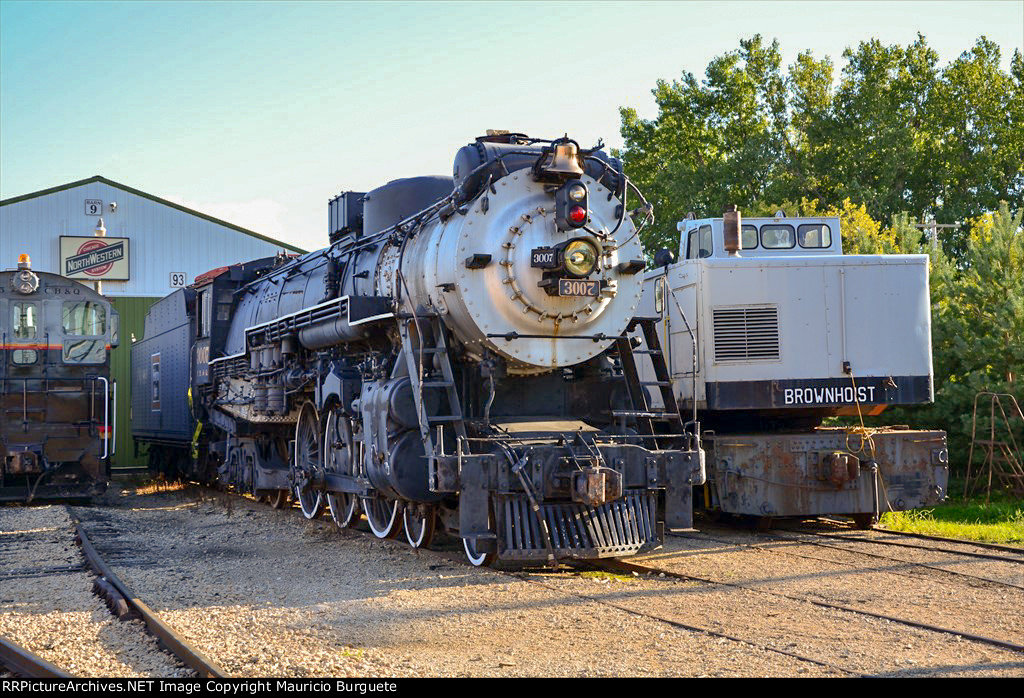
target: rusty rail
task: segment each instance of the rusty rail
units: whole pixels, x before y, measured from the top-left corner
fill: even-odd
[[[17,675],[29,678],[75,678],[69,674],[24,648],[0,636],[0,663]]]
[[[987,556],[996,559],[1017,562],[1024,562],[1024,547],[1005,545],[962,539],[937,536],[906,531],[897,531],[877,526],[872,526],[871,530],[888,534],[956,544],[973,546],[981,548],[1013,553],[1022,556],[1019,560],[1012,560],[999,556]],[[951,553],[972,556],[980,556],[980,554],[963,551],[945,550]]]
[[[839,604],[831,603],[815,599],[766,590],[751,586],[733,582],[724,582],[702,577],[695,576],[617,559],[608,560],[587,561],[587,564],[601,569],[617,569],[629,572],[663,574],[668,577],[740,589],[806,603],[820,607],[843,611],[942,634],[962,637],[963,639],[1024,654],[1024,645],[934,625]]]
[[[72,509],[68,507],[69,514],[75,526],[84,556],[92,569],[122,596],[129,607],[138,614],[152,634],[161,642],[163,646],[196,672],[201,678],[229,678],[227,672],[193,648],[127,587],[117,576],[101,557],[89,539],[80,521]]]

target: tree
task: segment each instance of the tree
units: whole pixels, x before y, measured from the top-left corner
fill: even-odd
[[[944,70],[931,96],[930,123],[934,148],[931,159],[937,185],[932,206],[935,212],[947,222],[961,221],[965,224],[947,235],[947,243],[957,258],[963,254],[968,228],[967,221],[995,209],[1005,200],[1013,211],[1024,207],[1024,62],[1019,51],[1013,57],[1011,73],[1007,74],[1000,69],[1001,52],[998,46],[981,36],[972,49],[965,52]]]
[[[671,84],[660,80],[653,92],[660,112],[654,120],[642,120],[634,109],[627,107],[620,109],[625,147],[622,153],[630,177],[641,187],[655,208],[658,221],[645,238],[651,250],[663,246],[674,247],[677,236],[674,224],[692,210],[704,215],[718,215],[730,203],[748,204],[753,201],[784,199],[788,180],[789,125],[787,109],[787,82],[781,71],[781,56],[777,42],[765,44],[759,34],[741,42],[739,49],[714,58],[708,66],[703,85],[688,71]]]
[[[964,466],[970,439],[974,396],[981,391],[1011,393],[1024,405],[1024,277],[1024,209],[1012,214],[1004,201],[995,213],[986,214],[971,222],[962,264],[957,267],[940,247],[927,249],[931,255],[932,332],[935,382],[935,403],[929,406],[890,410],[874,421],[878,423],[904,422],[916,427],[944,429],[948,434],[951,459],[958,466]],[[919,240],[919,232],[906,217],[896,217],[892,232],[894,239]]]
[[[914,216],[933,216],[938,223],[964,222],[962,227],[941,233],[946,250],[962,263],[969,220],[1007,201],[1012,211],[1024,207],[1024,57],[1016,51],[1008,73],[1000,68],[1000,48],[983,37],[951,64],[939,69],[937,55],[920,34],[909,46],[885,45],[873,38],[845,51],[840,83],[833,85],[834,66],[829,58],[817,59],[808,51],[802,52],[783,75],[778,42],[766,43],[758,34],[710,62],[702,82],[687,71],[674,83],[659,81],[654,91],[659,114],[652,120],[641,119],[634,108],[620,109],[626,171],[648,194],[659,220],[644,238],[651,249],[676,245],[675,223],[692,210],[699,216],[718,216],[727,204],[738,204],[742,210],[763,210],[773,202],[812,200],[824,207],[839,207],[847,199],[863,207],[874,220],[887,221],[904,210]]]
[[[829,129],[830,161],[818,167],[829,167],[835,184],[835,197],[863,203],[875,218],[885,221],[901,211],[922,212],[929,209],[935,197],[936,182],[928,161],[933,145],[930,130],[929,99],[937,80],[937,54],[927,45],[923,36],[918,35],[917,41],[906,47],[883,45],[876,39],[861,43],[856,50],[847,49],[843,55],[847,62],[830,111],[818,127]]]

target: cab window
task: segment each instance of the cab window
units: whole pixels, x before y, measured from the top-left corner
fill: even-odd
[[[710,225],[704,225],[689,231],[688,237],[686,259],[705,258],[710,257],[712,253],[712,234]]]
[[[755,225],[743,224],[741,230],[741,241],[742,249],[746,250],[751,249],[756,249],[758,246],[758,230]]]
[[[65,363],[98,364],[106,363],[106,345],[104,339],[86,339],[65,339],[63,346],[63,353],[62,358]]]
[[[32,302],[14,302],[11,304],[12,314],[13,339],[32,339],[37,337],[38,319],[38,307],[36,303]]]
[[[760,235],[761,245],[766,249],[787,249],[792,248],[796,245],[795,232],[792,226],[787,224],[769,224],[761,227]]]
[[[11,316],[12,338],[18,340],[30,340],[38,337],[39,315],[38,305],[33,302],[26,302],[16,301],[11,303]],[[39,357],[35,348],[15,348],[11,353],[11,361],[15,364],[23,365],[35,363]]]
[[[830,227],[825,224],[806,224],[798,226],[798,242],[802,248],[827,248],[831,246],[831,234]]]
[[[11,354],[13,363],[22,365],[35,363],[38,357],[37,351],[33,349],[14,349]]]
[[[63,343],[62,359],[66,363],[97,364],[105,363],[107,354],[106,340],[104,336],[106,332],[106,307],[102,304],[90,301],[68,301],[63,303],[62,326],[66,337]]]
[[[98,303],[90,301],[63,302],[63,330],[66,335],[79,336],[100,336],[106,334],[106,310],[104,306]]]
[[[211,314],[212,308],[212,302],[211,295],[212,289],[209,288],[200,292],[196,307],[196,318],[197,324],[196,328],[197,336],[201,338],[210,336],[212,320]]]

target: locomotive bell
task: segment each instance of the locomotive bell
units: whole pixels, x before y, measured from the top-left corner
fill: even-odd
[[[546,173],[560,176],[577,177],[582,175],[584,171],[579,162],[577,144],[569,142],[555,144],[550,164],[542,169]]]

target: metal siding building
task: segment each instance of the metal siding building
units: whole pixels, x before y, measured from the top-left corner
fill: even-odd
[[[304,250],[96,175],[88,179],[0,201],[0,269],[14,268],[19,254],[30,254],[33,269],[60,273],[60,236],[92,236],[101,215],[108,237],[129,237],[129,281],[103,280],[102,290],[120,314],[120,347],[113,351],[111,373],[118,386],[117,434],[114,467],[144,465],[144,460],[134,458],[134,445],[130,436],[131,374],[130,359],[132,338],[143,337],[145,315],[152,303],[171,292],[171,273],[182,273],[190,284],[196,276],[217,267],[273,255],[283,250],[292,253]],[[87,213],[86,200],[102,202],[100,213]]]

